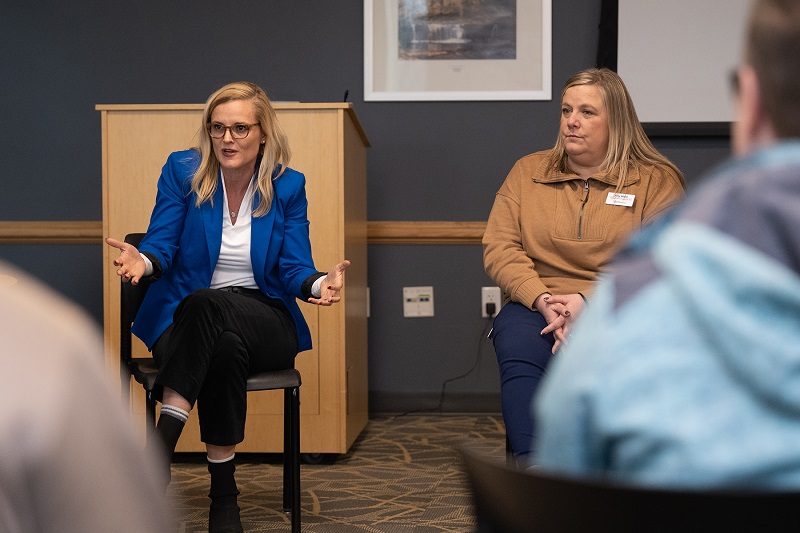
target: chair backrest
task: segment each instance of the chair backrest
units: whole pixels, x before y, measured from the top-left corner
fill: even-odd
[[[558,532],[647,532],[732,531],[798,531],[797,519],[800,514],[800,493],[731,491],[665,490],[618,485],[548,475],[534,469],[526,471],[481,456],[473,451],[462,449],[461,453],[472,492],[479,533]]]
[[[136,285],[121,281],[120,316],[120,326],[121,330],[120,341],[121,378],[123,386],[123,396],[127,399],[128,384],[130,379],[129,368],[132,357],[132,340],[131,327],[140,306],[150,284],[149,280],[142,280]],[[125,242],[138,247],[145,233],[132,233],[125,236]]]

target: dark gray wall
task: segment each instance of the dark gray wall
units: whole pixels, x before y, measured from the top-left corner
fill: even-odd
[[[363,103],[363,0],[243,1],[231,4],[201,0],[190,2],[141,1],[92,3],[6,1],[0,21],[0,107],[9,130],[0,146],[3,160],[0,220],[99,220],[101,216],[101,157],[99,113],[93,109],[97,103],[171,103],[202,102],[213,90],[230,81],[244,79],[260,83],[274,100],[340,101],[346,89],[372,144],[368,157],[368,215],[370,220],[486,220],[495,193],[514,161],[524,154],[551,146],[556,136],[560,88],[571,72],[595,65],[600,0],[553,3],[553,102],[475,102]],[[482,269],[480,246],[372,246],[369,251],[369,281],[372,297],[369,335],[371,408],[382,411],[436,408],[445,380],[472,370],[467,377],[447,383],[444,410],[497,410],[498,375],[491,345],[482,339],[489,321],[479,318],[480,286],[492,284]],[[0,246],[0,257],[21,266],[84,306],[100,323],[102,319],[101,245],[71,246]],[[690,183],[728,153],[728,140],[723,138],[672,137],[655,139],[655,144],[685,172]],[[402,316],[402,286],[433,285],[436,317],[406,320]]]

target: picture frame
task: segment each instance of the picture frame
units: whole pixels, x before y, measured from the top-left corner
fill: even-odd
[[[552,96],[552,0],[364,0],[364,101],[447,101],[550,100]]]

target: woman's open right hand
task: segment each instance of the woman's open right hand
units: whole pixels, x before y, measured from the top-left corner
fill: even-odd
[[[108,237],[105,242],[110,246],[120,250],[120,255],[112,262],[117,268],[116,274],[121,277],[123,282],[130,282],[136,285],[145,273],[146,265],[137,248],[130,244]]]

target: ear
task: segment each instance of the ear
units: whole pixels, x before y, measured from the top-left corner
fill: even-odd
[[[744,155],[774,141],[775,137],[773,128],[762,104],[762,96],[757,75],[754,69],[750,66],[743,66],[739,72],[739,91],[737,99],[737,119],[733,126],[733,150],[736,155]]]

